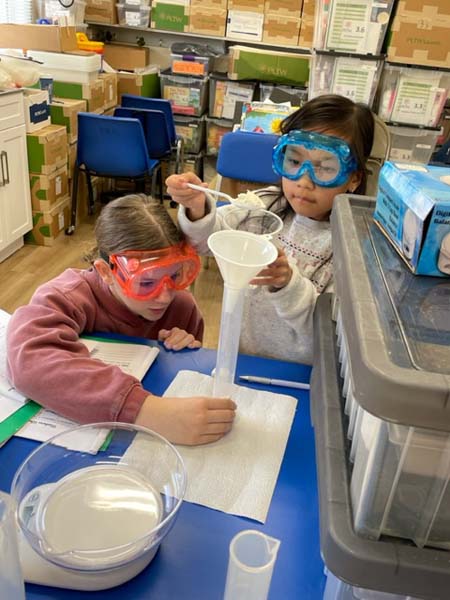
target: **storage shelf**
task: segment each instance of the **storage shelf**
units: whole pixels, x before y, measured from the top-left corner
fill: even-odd
[[[197,38],[205,40],[213,40],[227,42],[234,44],[244,45],[259,46],[284,50],[295,51],[300,54],[311,55],[311,49],[298,46],[282,45],[278,46],[275,44],[265,42],[245,40],[220,36],[214,36],[191,32],[181,32],[149,28],[145,28],[130,26],[115,24],[109,24],[87,21],[86,25],[107,29],[125,30],[129,31],[144,32],[150,34],[157,34],[169,36],[172,35],[184,37]]]

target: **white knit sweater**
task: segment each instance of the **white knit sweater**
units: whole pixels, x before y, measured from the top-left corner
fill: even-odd
[[[277,246],[283,247],[293,271],[292,277],[288,285],[278,291],[272,292],[265,286],[252,286],[247,292],[242,323],[240,343],[240,352],[296,362],[311,364],[313,353],[312,317],[317,297],[323,291],[332,289],[332,250],[330,225],[328,221],[317,221],[295,214],[290,213],[285,219],[283,228],[274,241]],[[180,207],[178,218],[179,225],[190,241],[201,254],[208,254],[207,239],[210,234],[223,228],[223,216],[231,207],[227,205],[217,209],[208,201],[206,216],[194,223],[188,219],[184,207]],[[280,193],[279,187],[270,187],[257,192],[268,207]],[[285,198],[280,201],[286,203]]]

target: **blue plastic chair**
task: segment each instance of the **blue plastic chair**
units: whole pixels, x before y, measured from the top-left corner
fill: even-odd
[[[149,154],[150,158],[159,160],[165,158],[170,158],[172,152],[172,148],[166,123],[166,118],[163,111],[155,110],[117,107],[114,112],[114,117],[137,118],[141,123],[143,128]],[[162,169],[158,169],[158,183],[160,198],[162,203],[164,198],[164,193],[162,177]]]
[[[160,165],[159,160],[150,158],[142,126],[138,119],[130,118],[121,118],[81,112],[78,116],[78,133],[77,156],[73,173],[71,203],[71,222],[66,232],[67,236],[74,233],[76,222],[78,187],[78,182],[80,171],[85,172],[89,198],[89,214],[93,214],[94,202],[91,176],[114,178],[124,178],[134,180],[136,187],[136,191],[144,191],[146,178],[151,177],[152,181],[152,196],[156,187],[156,180]]]
[[[278,135],[271,134],[237,131],[227,133],[222,137],[218,154],[216,168],[219,175],[228,178],[264,184],[274,184],[279,182],[280,178],[272,169],[272,151],[279,139]]]
[[[151,98],[127,94],[123,94],[121,98],[121,106],[127,108],[132,108],[154,110],[159,110],[163,112],[166,117],[167,127],[172,149],[175,154],[175,173],[179,173],[182,171],[184,147],[184,142],[182,137],[177,135],[176,132],[172,108],[171,104],[168,100],[157,98]]]

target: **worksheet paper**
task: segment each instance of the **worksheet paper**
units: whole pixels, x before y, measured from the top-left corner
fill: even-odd
[[[0,409],[0,421],[5,419],[9,415],[4,412],[10,409],[12,413],[20,408],[27,399],[27,398],[16,390],[9,382],[6,375],[6,329],[11,315],[0,308],[0,395],[9,399],[8,408],[6,408],[7,404],[6,401],[3,406],[4,410],[3,413]]]
[[[107,341],[84,338],[80,340],[86,345],[92,356],[106,363],[118,366],[125,372],[133,375],[141,380],[159,352],[159,348],[142,344],[128,343],[119,343],[115,341]],[[58,434],[62,433],[78,426],[77,422],[65,418],[50,410],[43,409],[16,433],[16,436],[43,442]],[[6,376],[6,326],[10,316],[0,310],[0,387],[0,421],[2,421],[19,409],[27,399],[8,383]],[[102,445],[109,431],[103,430],[98,432],[81,430],[67,435],[64,439],[64,446],[70,449],[91,452],[96,452]],[[9,386],[9,393],[2,391]]]
[[[187,469],[187,490],[184,500],[235,515],[249,518],[265,523],[295,413],[297,401],[294,397],[234,385],[232,397],[238,407],[232,431],[217,442],[201,446],[177,446]],[[164,394],[169,397],[212,396],[213,378],[193,371],[180,371]],[[124,457],[128,464],[145,465],[146,460],[149,466],[157,464],[158,454],[149,458],[146,443],[137,436]]]

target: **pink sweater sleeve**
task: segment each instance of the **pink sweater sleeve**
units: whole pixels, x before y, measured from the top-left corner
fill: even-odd
[[[23,393],[43,406],[80,423],[88,423],[104,421],[134,421],[148,393],[136,378],[122,372],[118,367],[105,364],[89,356],[89,352],[79,339],[79,335],[85,330],[91,308],[86,301],[75,302],[73,297],[49,286],[43,286],[36,293],[29,305],[19,308],[11,318],[8,329],[7,340],[8,371],[13,384]]]

